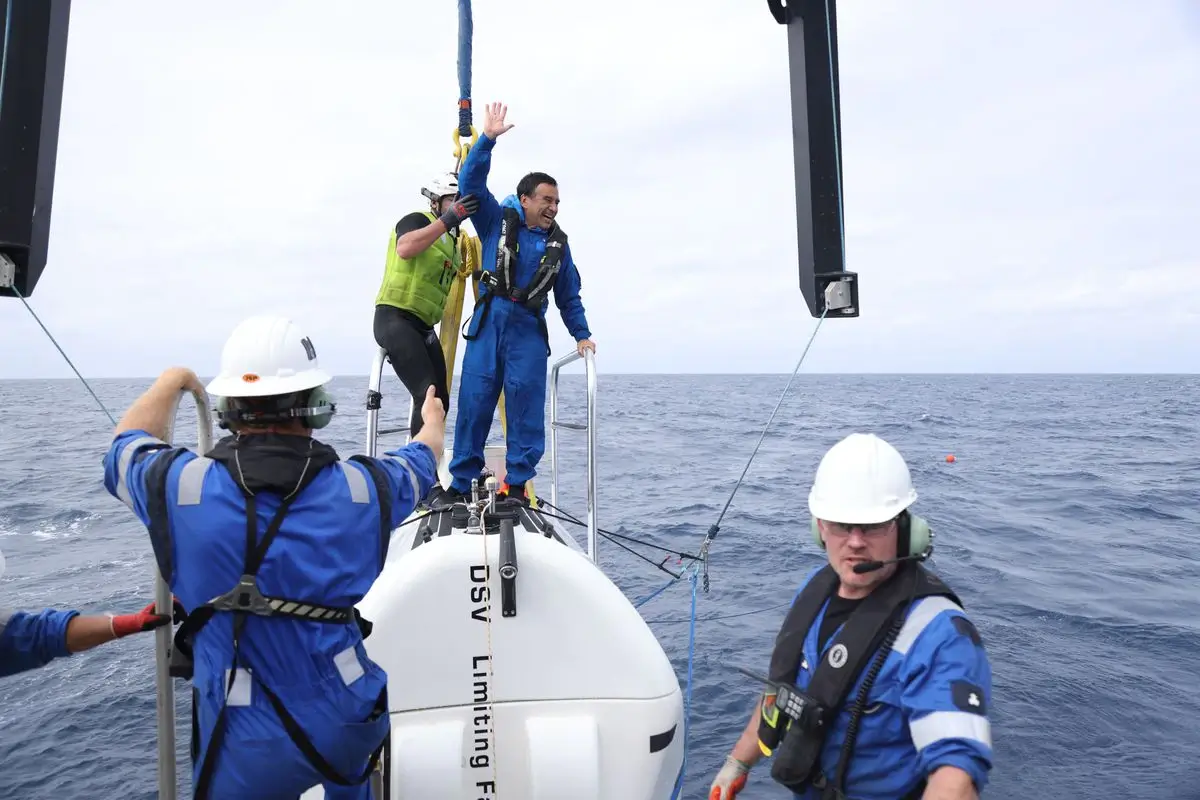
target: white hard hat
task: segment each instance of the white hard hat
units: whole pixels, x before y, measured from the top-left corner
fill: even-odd
[[[903,457],[893,446],[873,434],[854,433],[846,437],[829,449],[818,466],[809,498],[809,508],[813,518],[834,522],[866,525],[884,522],[894,518],[916,501],[918,496],[912,484],[910,472]]]
[[[426,184],[422,189],[422,194],[432,200],[436,201],[447,195],[457,195],[459,191],[458,178],[453,172],[438,175]]]
[[[221,357],[220,372],[206,388],[210,394],[220,397],[238,398],[280,395],[311,389],[329,383],[331,376],[319,368],[316,352],[311,341],[291,319],[277,316],[254,316],[243,321],[234,330],[225,343]]]

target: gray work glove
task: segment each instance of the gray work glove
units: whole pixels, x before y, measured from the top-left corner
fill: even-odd
[[[708,800],[733,800],[746,786],[750,766],[729,754],[722,768],[711,785]]]
[[[439,218],[448,230],[459,227],[461,223],[478,210],[479,202],[473,195],[468,195],[458,198]]]

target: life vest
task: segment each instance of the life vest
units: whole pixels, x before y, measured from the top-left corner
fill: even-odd
[[[494,277],[495,281],[489,285],[489,291],[524,306],[534,313],[539,313],[542,305],[552,288],[562,265],[568,236],[554,221],[548,231],[544,252],[532,279],[527,287],[516,287],[514,282],[515,270],[519,249],[518,233],[524,225],[518,209],[506,206],[503,213]]]
[[[557,223],[552,223],[547,235],[544,252],[528,285],[524,287],[515,286],[515,271],[519,249],[518,233],[524,225],[519,210],[510,206],[504,206],[495,268],[494,272],[484,271],[478,274],[485,293],[477,301],[475,307],[482,314],[479,325],[485,323],[493,298],[500,297],[523,306],[537,317],[540,331],[546,343],[547,355],[550,354],[548,329],[541,308],[553,287],[564,260],[568,237]],[[463,326],[462,334],[468,342],[478,337],[467,333],[469,318]]]
[[[260,539],[258,531],[255,492],[247,487],[236,462],[236,445],[231,437],[218,443],[204,458],[224,464],[244,496],[246,524],[243,576],[229,591],[192,610],[175,633],[169,668],[170,676],[190,680],[193,675],[193,642],[195,636],[216,613],[233,613],[233,656],[225,692],[227,697],[239,673],[248,674],[256,687],[264,693],[292,741],[326,781],[345,786],[362,784],[369,776],[382,753],[383,742],[372,755],[362,776],[345,778],[318,752],[309,737],[267,683],[268,678],[253,670],[239,670],[239,647],[248,615],[340,625],[356,624],[365,639],[371,633],[371,623],[361,617],[356,608],[327,607],[304,600],[267,596],[259,590],[256,576],[292,504],[323,468],[338,459],[332,448],[313,448],[316,454],[301,480],[284,498]],[[167,484],[173,462],[186,451],[181,448],[157,461],[146,477],[151,498],[156,498],[149,509],[149,529],[162,575],[171,575],[171,563],[162,563],[169,553],[169,518],[161,499],[168,497]],[[195,798],[206,798],[226,728],[227,703],[222,705],[203,755],[199,751],[198,719],[193,709],[192,759],[203,758],[194,793]],[[375,486],[380,508],[381,562],[386,561],[386,548],[390,538],[391,503],[387,477],[378,466],[360,455],[349,458],[363,465]]]
[[[866,698],[905,620],[907,609],[920,597],[945,596],[962,605],[950,587],[918,563],[902,566],[893,576],[873,590],[851,614],[816,666],[806,688],[800,689],[800,705],[804,706],[803,722],[796,722],[775,707],[772,693],[764,695],[758,733],[760,749],[767,755],[775,754],[771,777],[798,795],[811,786],[824,790],[822,797],[841,797],[845,770],[857,736],[858,722],[866,706]],[[769,676],[771,683],[793,688],[803,657],[804,642],[819,613],[840,584],[834,567],[827,565],[814,575],[794,602],[778,634],[771,658]],[[850,711],[850,720],[838,764],[819,769],[819,760],[828,732],[846,704],[847,696],[874,655],[874,660]]]
[[[461,258],[454,238],[445,232],[428,248],[412,258],[403,258],[396,254],[396,235],[393,229],[388,246],[383,282],[376,299],[376,305],[390,305],[410,312],[432,327],[442,319],[448,295],[461,262]],[[437,219],[431,212],[423,212],[430,222]]]

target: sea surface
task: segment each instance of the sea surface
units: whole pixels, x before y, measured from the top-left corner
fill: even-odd
[[[807,535],[807,487],[821,452],[849,431],[873,430],[895,444],[909,460],[920,495],[917,507],[939,534],[932,566],[958,591],[984,639],[993,667],[995,764],[985,798],[1200,798],[1200,385],[1198,376],[801,376],[788,394],[721,525],[711,553],[710,592],[699,593],[686,798],[701,798],[743,726],[758,690],[731,665],[763,671],[787,602],[804,573],[822,560]],[[8,607],[135,611],[150,600],[153,563],[147,535],[128,510],[103,490],[101,463],[112,427],[78,381],[0,381],[0,545],[9,565],[0,583],[0,604]],[[598,408],[599,524],[606,529],[692,552],[719,514],[786,383],[787,376],[632,376],[600,375]],[[145,800],[156,796],[152,637],[146,634],[55,662],[42,670],[0,679],[0,798]],[[686,681],[689,584],[678,583],[641,608]],[[346,456],[363,450],[365,378],[338,378],[333,387],[343,406],[322,437]],[[603,539],[600,562],[631,598],[642,597],[670,578]],[[583,516],[584,436],[562,432],[560,504]],[[94,381],[95,392],[118,416],[150,381]],[[583,380],[578,369],[563,378],[563,418],[583,420]],[[741,798],[787,798],[762,764]],[[408,407],[393,377],[385,386],[384,425],[404,419]],[[182,782],[187,782],[187,710],[181,699],[178,710]],[[193,411],[186,403],[180,410],[177,442],[194,443]]]

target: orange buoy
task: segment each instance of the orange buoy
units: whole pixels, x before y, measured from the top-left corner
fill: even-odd
[[[953,463],[956,461],[956,457],[952,454],[948,454],[947,456],[946,454],[945,461],[948,463]]]

